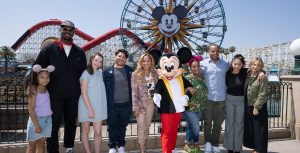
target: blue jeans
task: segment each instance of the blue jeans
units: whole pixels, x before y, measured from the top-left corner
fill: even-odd
[[[199,136],[200,128],[199,121],[200,121],[202,116],[202,112],[201,111],[197,112],[185,111],[183,114],[184,117],[187,123],[186,132],[186,141],[184,141],[188,144],[192,144],[192,143],[196,144],[199,143]]]

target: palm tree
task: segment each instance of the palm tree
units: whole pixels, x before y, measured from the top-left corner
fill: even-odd
[[[230,48],[229,46],[229,50],[231,53],[232,58],[233,56],[233,52],[237,51],[236,50],[236,47],[235,46],[231,46]]]
[[[225,48],[221,47],[219,48],[219,52],[221,55],[223,60],[223,55],[221,54],[224,54],[225,50]]]
[[[226,48],[225,48],[223,53],[225,56],[227,61],[227,56],[230,52],[230,50]]]
[[[7,73],[8,67],[8,60],[11,58],[15,58],[16,54],[14,53],[13,49],[7,46],[2,46],[0,49],[0,57],[3,58],[4,58],[5,62],[5,73]]]

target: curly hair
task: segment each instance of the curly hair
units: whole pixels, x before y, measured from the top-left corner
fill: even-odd
[[[128,51],[127,51],[124,49],[119,49],[115,52],[115,56],[116,56],[121,52],[125,55],[126,59],[127,59],[129,55],[128,56]]]
[[[143,79],[142,78],[146,75],[143,72],[143,68],[142,63],[145,57],[148,56],[151,60],[152,65],[151,63],[151,65],[150,72],[154,72],[155,70],[154,61],[153,57],[149,54],[147,53],[145,53],[141,55],[137,63],[137,66],[134,72],[133,71],[133,75],[137,76],[138,80],[139,85],[140,84],[144,83],[142,81]]]

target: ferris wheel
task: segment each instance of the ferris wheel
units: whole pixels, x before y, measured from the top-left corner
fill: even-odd
[[[156,48],[165,52],[176,52],[181,47],[187,47],[197,54],[200,54],[207,49],[210,44],[216,44],[221,46],[225,33],[227,29],[224,10],[220,0],[128,0],[122,13],[120,27],[125,30],[130,31],[140,38],[140,40],[145,43],[141,45],[145,47],[144,51],[148,51],[153,48]],[[130,47],[127,40],[126,36],[121,34],[121,37],[124,48]]]

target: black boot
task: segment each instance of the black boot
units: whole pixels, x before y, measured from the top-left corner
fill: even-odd
[[[233,150],[228,150],[228,153],[234,153]]]

